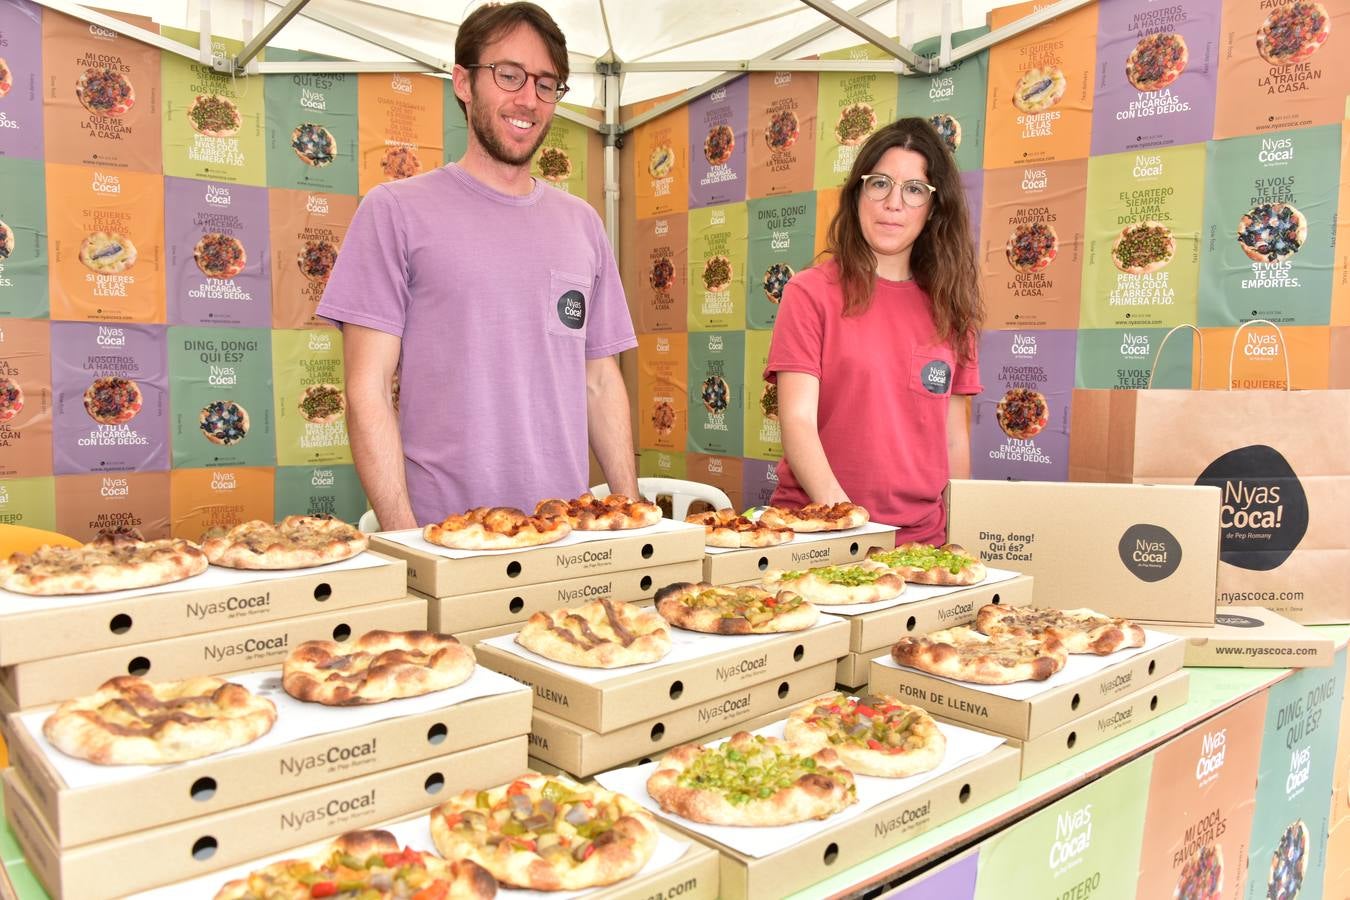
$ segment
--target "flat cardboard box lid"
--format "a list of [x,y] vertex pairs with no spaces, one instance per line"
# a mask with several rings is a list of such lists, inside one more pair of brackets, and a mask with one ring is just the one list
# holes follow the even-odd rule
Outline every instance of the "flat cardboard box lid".
[[1223,609],[1217,613],[1215,624],[1207,626],[1158,625],[1157,629],[1183,638],[1186,644],[1185,665],[1189,667],[1300,668],[1332,666],[1335,656],[1335,640],[1268,609],[1246,606]]
[[704,547],[703,580],[720,585],[740,583],[759,578],[762,573],[774,568],[788,570],[852,562],[862,558],[874,547],[893,549],[898,528],[880,523],[870,522],[856,528],[833,532],[799,533],[789,542],[765,548],[728,548]]

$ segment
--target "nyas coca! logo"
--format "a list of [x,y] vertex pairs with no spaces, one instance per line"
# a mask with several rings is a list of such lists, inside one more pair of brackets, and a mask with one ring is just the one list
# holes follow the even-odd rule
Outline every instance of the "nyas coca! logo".
[[557,301],[557,314],[563,325],[572,330],[580,330],[585,324],[586,307],[584,294],[576,290],[568,290]]

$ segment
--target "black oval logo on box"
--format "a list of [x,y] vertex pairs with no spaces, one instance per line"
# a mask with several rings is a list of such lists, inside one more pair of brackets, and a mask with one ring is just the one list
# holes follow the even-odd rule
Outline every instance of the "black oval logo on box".
[[1265,623],[1261,620],[1247,616],[1238,615],[1229,613],[1217,613],[1215,617],[1216,624],[1229,627],[1246,628],[1257,628],[1262,627]]
[[1179,542],[1167,529],[1151,524],[1135,524],[1126,529],[1118,544],[1119,556],[1125,567],[1140,580],[1151,583],[1163,580],[1170,576],[1178,569],[1182,556],[1182,550]]
[[951,377],[951,368],[947,363],[941,360],[932,360],[925,365],[921,371],[921,383],[925,390],[934,394],[943,394],[947,393]]
[[1306,494],[1295,472],[1280,452],[1266,445],[1253,445],[1229,451],[1213,461],[1196,479],[1196,485],[1216,485],[1222,492],[1220,557],[1223,562],[1248,570],[1269,571],[1283,564],[1302,540],[1308,528],[1309,516]]
[[585,296],[578,290],[568,290],[557,301],[557,311],[560,321],[567,327],[574,330],[581,329],[584,325],[586,312],[585,307]]

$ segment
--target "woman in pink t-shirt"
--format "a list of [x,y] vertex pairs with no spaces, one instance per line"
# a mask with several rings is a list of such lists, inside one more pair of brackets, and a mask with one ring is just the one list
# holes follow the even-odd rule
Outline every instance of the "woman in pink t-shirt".
[[984,312],[969,214],[953,157],[927,120],[907,117],[878,130],[859,150],[827,235],[828,260],[794,276],[784,288],[764,377],[776,383],[784,452],[772,503],[786,505],[849,500],[868,509],[874,520],[902,527],[901,540],[941,543],[945,538],[945,514],[941,496],[951,474],[965,475],[969,467],[968,396],[981,392],[976,352]]

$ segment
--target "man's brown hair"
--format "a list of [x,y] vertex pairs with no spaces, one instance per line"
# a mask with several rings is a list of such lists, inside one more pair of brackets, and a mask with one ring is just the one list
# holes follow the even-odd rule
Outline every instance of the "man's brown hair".
[[[481,63],[480,54],[483,48],[507,34],[520,25],[530,26],[545,43],[555,73],[561,83],[565,83],[570,73],[569,63],[565,37],[555,21],[542,7],[530,2],[512,2],[508,3],[489,3],[475,9],[458,28],[455,45],[455,63],[464,66]],[[467,113],[465,102],[456,98],[463,112]]]

